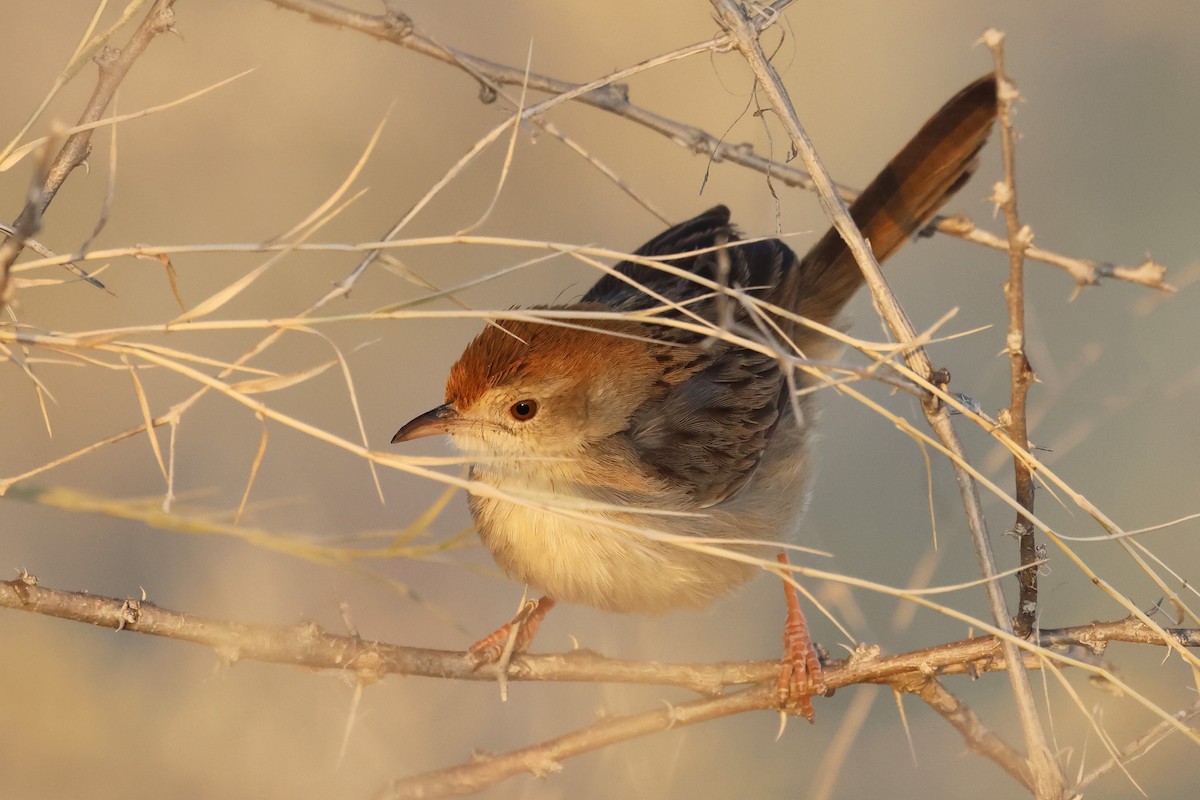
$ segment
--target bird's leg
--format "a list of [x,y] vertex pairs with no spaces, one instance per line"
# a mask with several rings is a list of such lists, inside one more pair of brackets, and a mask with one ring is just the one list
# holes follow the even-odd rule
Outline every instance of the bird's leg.
[[[815,719],[811,699],[812,695],[824,695],[827,690],[820,661],[810,635],[806,619],[800,607],[796,590],[784,574],[784,587],[788,611],[783,633],[784,653],[777,688],[777,698],[780,708],[790,714],[803,716],[811,722]],[[783,565],[789,564],[786,552],[780,552],[776,558]]]
[[510,652],[524,652],[532,642],[543,619],[554,605],[556,601],[549,597],[527,600],[512,620],[473,644],[468,651],[469,656],[476,666],[498,662],[503,657],[509,638],[515,636],[514,644]]

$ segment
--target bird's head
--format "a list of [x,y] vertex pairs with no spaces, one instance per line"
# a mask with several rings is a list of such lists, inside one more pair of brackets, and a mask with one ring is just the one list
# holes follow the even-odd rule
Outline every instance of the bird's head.
[[632,337],[644,332],[636,323],[600,323],[594,320],[572,322],[567,326],[520,320],[503,322],[488,327],[471,342],[449,372],[444,404],[409,421],[392,438],[393,443],[444,433],[450,434],[459,448],[472,455],[506,458],[534,457],[571,458],[581,455],[589,446],[624,429],[632,415],[653,388],[659,369],[647,343]]

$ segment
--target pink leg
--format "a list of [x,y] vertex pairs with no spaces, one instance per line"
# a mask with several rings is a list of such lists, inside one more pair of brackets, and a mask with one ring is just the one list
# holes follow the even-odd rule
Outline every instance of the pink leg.
[[[795,587],[785,580],[784,585],[788,611],[783,633],[784,653],[777,689],[777,697],[781,709],[790,714],[803,716],[811,722],[814,720],[814,709],[810,698],[815,694],[823,695],[827,690],[820,662],[809,632],[807,622],[801,610]],[[776,557],[781,564],[789,564],[785,551]]]
[[469,656],[476,666],[498,662],[502,655],[506,644],[515,626],[517,630],[513,652],[524,652],[532,642],[544,617],[557,602],[551,598],[543,597],[539,599],[527,601],[513,619],[490,634],[471,645],[468,652]]

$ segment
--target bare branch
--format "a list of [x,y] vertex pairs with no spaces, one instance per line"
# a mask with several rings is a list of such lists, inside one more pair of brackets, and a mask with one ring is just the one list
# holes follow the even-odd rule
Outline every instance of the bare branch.
[[971,750],[993,761],[1028,790],[1033,790],[1033,779],[1027,762],[1022,754],[1015,750],[992,732],[968,706],[946,689],[942,683],[935,679],[930,679],[912,693],[924,701],[956,729],[962,736]]
[[[1121,751],[1118,757],[1107,760],[1083,776],[1071,789],[1072,796],[1081,796],[1084,789],[1112,770],[1129,763],[1146,754],[1170,735],[1177,732],[1177,728],[1170,721],[1164,720],[1129,742]],[[1189,721],[1200,715],[1200,700],[1172,715],[1175,720],[1181,723]]]
[[[656,114],[630,101],[627,86],[611,82],[579,93],[584,86],[533,72],[528,77],[528,88],[568,97],[597,109],[611,113],[654,131],[680,146],[711,161],[732,163],[769,176],[771,182],[815,192],[816,187],[811,173],[754,153],[753,145],[746,142],[731,143],[700,128]],[[335,27],[351,29],[380,40],[386,41],[461,69],[481,82],[484,97],[493,97],[496,86],[520,86],[526,82],[525,70],[484,59],[443,45],[422,34],[410,17],[388,4],[389,13],[374,15],[355,11],[325,0],[268,0],[275,5],[307,15],[313,21]],[[1099,284],[1106,277],[1172,293],[1176,288],[1165,282],[1166,268],[1150,259],[1135,268],[1072,257],[1030,246],[1026,257],[1065,269],[1079,289]],[[997,250],[1007,250],[1007,241],[977,227],[968,217],[939,217],[933,228],[939,232]],[[764,8],[767,12],[752,19],[751,27],[768,25],[788,2],[778,2]],[[835,184],[838,194],[848,202],[858,195],[855,189]],[[715,49],[723,46],[728,39],[719,37],[708,44]]]
[[[1029,439],[1026,407],[1029,387],[1037,380],[1025,352],[1024,255],[1032,239],[1032,231],[1021,227],[1017,209],[1015,141],[1012,123],[1011,106],[1017,95],[1016,88],[1005,71],[1003,56],[1004,34],[993,29],[984,34],[983,40],[992,52],[998,89],[997,100],[1004,175],[1004,180],[994,187],[993,201],[1003,210],[1007,226],[1010,273],[1004,290],[1008,313],[1007,349],[1010,365],[1010,406],[1000,414],[1011,439],[1023,452],[1027,452]],[[1023,570],[1018,574],[1019,599],[1013,627],[1018,636],[1029,636],[1037,621],[1038,569],[1034,564],[1039,558],[1034,526],[1024,513],[1018,513],[1014,525]],[[1026,459],[1014,452],[1013,461],[1016,501],[1027,511],[1034,511],[1035,493],[1032,470]]]
[[[123,48],[118,50],[106,47],[95,57],[100,70],[97,84],[78,121],[78,125],[86,125],[99,120],[111,102],[120,84],[134,63],[157,36],[171,29],[174,22],[173,0],[158,0]],[[15,252],[2,254],[0,264],[0,305],[5,301],[9,268],[19,252],[23,238],[36,232],[40,219],[71,172],[87,158],[91,148],[91,128],[70,135],[49,166],[40,190],[28,201],[12,227],[18,234]]]
[[[35,577],[24,572],[14,581],[0,581],[0,606],[115,629],[206,645],[231,658],[300,665],[314,669],[350,670],[372,678],[392,674],[493,682],[498,677],[495,665],[476,666],[464,653],[404,646],[327,633],[314,623],[285,626],[259,625],[213,619],[162,608],[146,600],[129,600],[41,587]],[[514,657],[508,678],[519,681],[586,681],[678,686],[708,696],[731,686],[775,681],[780,667],[779,661],[672,664],[612,659],[585,649],[563,654],[521,654]],[[885,657],[875,648],[861,646],[849,659],[829,661],[824,670],[831,690],[861,683],[893,684],[905,690],[931,676],[975,675],[1007,668],[996,637],[982,636]],[[1100,653],[1112,641],[1162,646],[1162,637],[1137,619],[1129,619],[1042,631],[1038,644],[1044,647],[1079,645]],[[1200,628],[1167,629],[1167,633],[1181,646],[1200,648]],[[1026,659],[1027,665],[1036,666],[1037,658],[1031,654]]]
[[375,795],[376,800],[406,800],[410,798],[441,798],[473,793],[520,773],[527,772],[539,777],[561,770],[562,760],[631,739],[739,713],[770,708],[775,702],[773,687],[760,685],[728,695],[665,707],[654,711],[608,718],[589,726],[548,741],[502,755],[480,755],[463,764],[394,781]]
[[[490,757],[392,783],[381,797],[407,797],[421,789],[434,797],[473,791],[517,773],[553,770],[560,760],[620,741],[751,710],[773,710],[776,702],[774,688],[780,666],[779,661],[670,664],[609,659],[585,649],[557,655],[518,655],[509,668],[508,680],[610,682],[673,686],[697,692],[706,698],[655,711],[609,719],[570,734],[502,756]],[[214,649],[229,664],[244,659],[350,672],[366,684],[392,674],[493,682],[499,678],[495,664],[476,667],[466,653],[404,646],[327,633],[315,624],[280,626],[250,624],[207,618],[160,608],[145,600],[120,599],[40,587],[35,577],[24,572],[14,581],[0,581],[0,606],[126,631],[197,643]],[[861,683],[887,684],[899,691],[917,694],[963,732],[972,748],[993,759],[1025,784],[1027,779],[1009,747],[992,735],[942,687],[932,686],[934,676],[977,675],[1007,669],[1002,646],[993,636],[948,643],[896,656],[881,656],[876,648],[860,646],[849,659],[825,664],[825,680],[831,690]],[[1160,635],[1133,618],[1043,632],[1041,644],[1048,647],[1081,646],[1098,653],[1112,640],[1163,645]],[[1178,629],[1167,632],[1182,646],[1200,647],[1200,629]],[[1024,657],[1025,667],[1038,668],[1044,661],[1031,652]],[[749,684],[753,687],[731,694],[721,693],[730,687]]]
[[[836,193],[833,185],[800,121],[778,74],[761,48],[756,32],[747,25],[744,10],[733,0],[712,0],[723,25],[734,36],[735,44],[746,59],[809,171],[816,181],[822,205],[860,265],[878,311],[899,342],[910,342],[916,339],[915,329],[888,286],[872,251],[855,225],[845,204]],[[927,419],[945,446],[961,458],[953,464],[983,576],[988,579],[985,587],[996,627],[1008,634],[1012,629],[1001,585],[994,579],[998,572],[982,512],[977,485],[963,465],[965,461],[961,443],[949,420],[946,408],[931,394],[923,404]],[[1037,713],[1027,675],[1022,667],[1008,672],[1032,764],[1039,800],[1061,797],[1063,780],[1051,755]],[[932,374],[932,367],[922,348],[914,348],[905,352],[906,361],[915,374],[927,377]],[[1015,643],[1004,641],[1006,657],[1014,665],[1021,659]]]

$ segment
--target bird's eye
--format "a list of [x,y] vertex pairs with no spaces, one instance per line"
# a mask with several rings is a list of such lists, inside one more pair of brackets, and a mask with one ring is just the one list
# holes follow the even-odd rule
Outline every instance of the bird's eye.
[[536,400],[530,399],[526,399],[514,403],[510,408],[510,413],[513,418],[518,421],[523,422],[530,420],[537,414],[539,406]]

